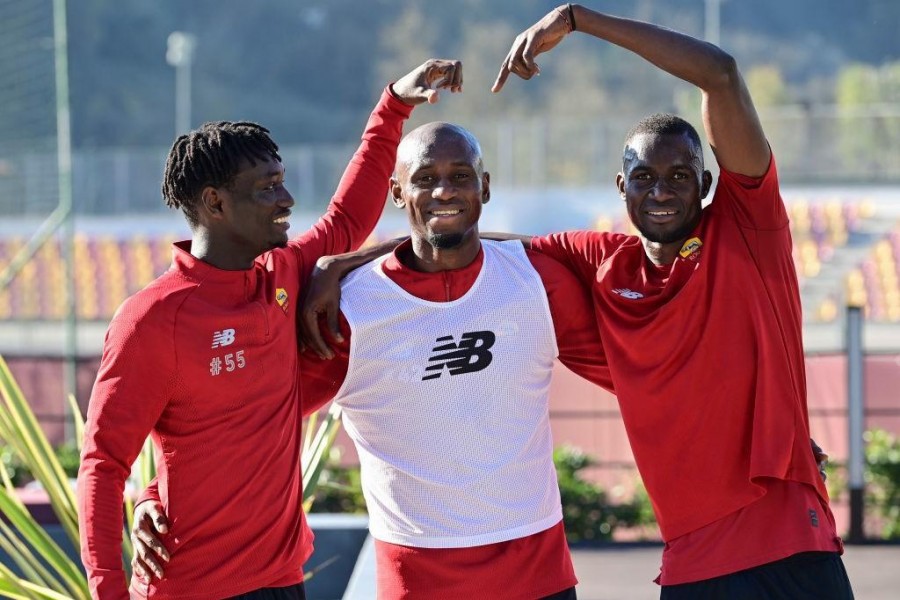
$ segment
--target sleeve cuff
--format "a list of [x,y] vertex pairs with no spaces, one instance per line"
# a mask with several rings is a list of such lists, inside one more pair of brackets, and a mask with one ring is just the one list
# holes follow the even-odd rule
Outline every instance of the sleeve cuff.
[[391,110],[403,116],[403,118],[408,118],[411,114],[415,107],[404,102],[397,97],[393,90],[394,83],[390,83],[383,91],[381,102],[383,104]]

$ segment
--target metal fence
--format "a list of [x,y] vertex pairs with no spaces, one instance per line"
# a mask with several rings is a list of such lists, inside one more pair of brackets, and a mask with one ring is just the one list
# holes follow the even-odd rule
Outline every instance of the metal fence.
[[[784,183],[900,183],[900,105],[872,105],[853,111],[841,110],[833,106],[790,106],[761,112],[761,118],[779,162],[779,173]],[[478,120],[465,124],[478,135],[483,146],[486,167],[491,171],[495,183],[506,187],[609,186],[620,164],[622,141],[627,130],[640,115],[599,118],[543,117],[496,120]],[[166,211],[159,192],[166,152],[165,148],[78,149],[74,155],[73,183],[76,212],[85,215],[113,215],[142,214]],[[11,216],[46,214],[56,201],[54,172],[56,157],[51,143],[45,151],[0,145],[0,214]],[[288,188],[307,206],[325,206],[355,146],[347,145],[283,146]]]

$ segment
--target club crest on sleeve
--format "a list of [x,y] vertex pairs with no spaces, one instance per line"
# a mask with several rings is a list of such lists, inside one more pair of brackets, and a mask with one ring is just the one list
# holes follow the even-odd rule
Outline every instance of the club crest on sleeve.
[[275,294],[275,300],[286,314],[288,309],[289,303],[289,298],[287,293],[284,288],[277,288]]
[[699,256],[699,251],[703,244],[699,237],[692,237],[685,242],[679,253],[682,258],[689,258],[694,259]]

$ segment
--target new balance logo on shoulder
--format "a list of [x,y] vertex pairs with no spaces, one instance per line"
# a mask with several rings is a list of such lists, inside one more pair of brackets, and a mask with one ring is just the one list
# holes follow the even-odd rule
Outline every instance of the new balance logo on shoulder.
[[611,290],[615,293],[625,298],[634,300],[635,299],[640,299],[644,297],[642,293],[626,288],[618,288]]
[[231,328],[214,332],[212,340],[212,344],[211,348],[213,349],[230,345],[235,341],[235,329]]
[[429,358],[430,365],[426,368],[426,375],[421,379],[424,381],[441,377],[444,367],[448,367],[450,376],[481,371],[491,364],[493,357],[489,350],[494,344],[496,340],[495,334],[491,331],[465,332],[461,337],[459,343],[455,343],[452,335],[443,336],[436,339],[437,346],[431,351],[436,353]]

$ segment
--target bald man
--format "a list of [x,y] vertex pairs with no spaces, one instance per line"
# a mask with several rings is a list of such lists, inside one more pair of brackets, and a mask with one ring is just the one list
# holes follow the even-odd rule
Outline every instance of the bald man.
[[410,239],[379,259],[377,248],[350,260],[362,265],[342,282],[341,327],[344,341],[336,346],[334,361],[307,358],[301,365],[305,394],[304,412],[314,411],[332,398],[342,407],[345,428],[357,447],[377,562],[378,597],[382,599],[447,598],[575,598],[575,577],[564,532],[548,414],[548,391],[555,358],[587,380],[612,388],[586,292],[562,265],[513,243],[480,241],[478,225],[482,207],[490,198],[490,175],[484,170],[479,142],[469,131],[449,123],[428,123],[410,133],[401,141],[391,192],[394,204],[408,213]]

